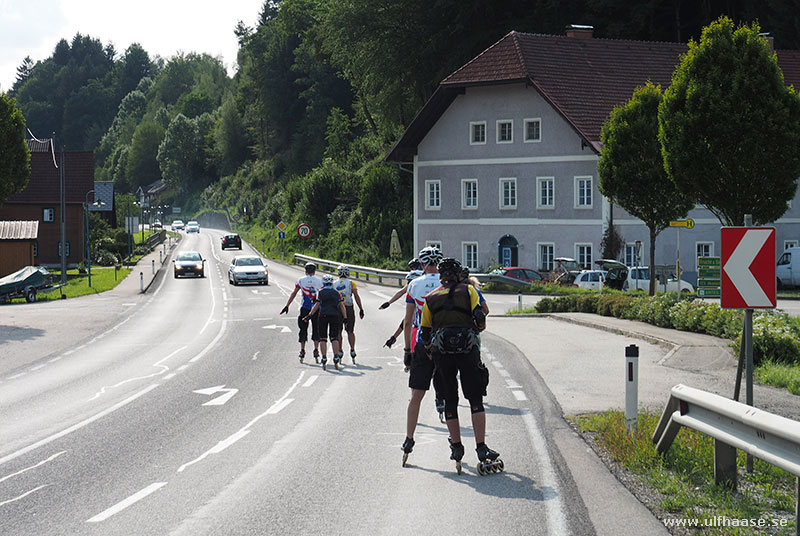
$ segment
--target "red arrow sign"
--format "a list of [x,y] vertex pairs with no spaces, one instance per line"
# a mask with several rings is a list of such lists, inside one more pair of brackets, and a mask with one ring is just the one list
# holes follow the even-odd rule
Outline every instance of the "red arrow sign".
[[721,307],[726,308],[776,308],[775,232],[774,228],[759,227],[755,228],[735,227],[726,227],[721,229],[721,262],[722,266],[721,297]]

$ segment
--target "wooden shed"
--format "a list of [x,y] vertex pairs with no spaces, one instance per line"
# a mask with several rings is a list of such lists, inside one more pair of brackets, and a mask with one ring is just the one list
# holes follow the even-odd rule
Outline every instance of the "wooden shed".
[[12,273],[26,266],[34,265],[35,260],[39,221],[4,221],[0,220],[0,278]]

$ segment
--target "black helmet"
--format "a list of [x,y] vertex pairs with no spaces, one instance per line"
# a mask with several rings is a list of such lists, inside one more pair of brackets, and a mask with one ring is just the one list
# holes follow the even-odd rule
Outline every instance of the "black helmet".
[[461,278],[462,265],[456,258],[444,258],[439,262],[438,267],[440,281],[444,284],[458,282]]
[[461,278],[464,279],[468,278],[470,273],[469,267],[465,266],[463,266],[461,270]]
[[305,272],[308,274],[315,273],[316,269],[316,265],[315,264],[311,262],[307,262],[305,265]]
[[416,270],[422,270],[423,267],[418,258],[414,257],[416,258],[413,259],[408,262],[408,266],[409,270],[413,271]]

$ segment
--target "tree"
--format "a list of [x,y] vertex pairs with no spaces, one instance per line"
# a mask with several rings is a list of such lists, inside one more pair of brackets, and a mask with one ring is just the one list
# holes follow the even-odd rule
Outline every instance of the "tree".
[[752,214],[755,223],[768,223],[776,220],[784,213],[796,190],[796,179],[800,174],[800,154],[796,151],[800,141],[800,99],[793,89],[786,87],[775,55],[759,33],[759,24],[735,26],[729,18],[722,17],[704,29],[699,43],[691,41],[659,108],[660,137],[664,163],[670,178],[692,201],[706,206],[725,225],[743,225],[745,214]]
[[197,124],[179,113],[171,122],[158,149],[157,159],[164,181],[170,186],[181,192],[185,192],[197,167],[200,156],[201,142],[199,138]]
[[30,153],[25,138],[25,119],[21,111],[16,104],[16,100],[4,93],[0,93],[0,204],[6,201],[10,196],[21,191],[26,187],[30,173]]
[[658,109],[663,98],[660,88],[649,83],[636,89],[630,101],[614,109],[602,128],[601,139],[603,146],[598,164],[599,188],[602,194],[645,223],[650,233],[650,295],[655,293],[655,247],[657,235],[668,226],[670,220],[684,217],[694,204],[680,192],[665,171],[658,136]]
[[157,158],[160,145],[165,136],[165,130],[159,125],[151,121],[143,121],[136,129],[131,142],[127,157],[125,173],[126,181],[131,190],[153,183],[161,178],[161,172]]

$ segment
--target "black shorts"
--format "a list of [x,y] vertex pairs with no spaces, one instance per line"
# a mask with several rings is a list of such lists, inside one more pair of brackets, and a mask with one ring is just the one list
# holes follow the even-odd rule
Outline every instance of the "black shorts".
[[461,386],[466,400],[473,400],[482,398],[485,394],[487,376],[485,372],[485,367],[481,362],[479,349],[475,346],[469,353],[459,354],[442,354],[434,350],[433,355],[440,382],[441,396],[446,400],[458,400],[458,387],[457,374],[460,374]]
[[409,372],[409,380],[408,384],[410,388],[426,391],[430,389],[431,381],[434,375],[435,366],[433,360],[429,358],[423,344],[418,342],[415,346]]
[[355,318],[354,305],[346,306],[345,307],[347,315],[347,319],[344,322],[343,330],[351,334],[354,330]]
[[319,315],[318,322],[318,331],[320,340],[327,340],[328,338],[332,341],[337,340],[341,329],[341,316],[337,314],[335,315]]
[[[310,313],[310,309],[301,306],[300,313],[298,318],[299,338],[299,343],[305,343],[308,338],[308,332],[309,322],[303,319]],[[318,313],[311,317],[311,337],[312,341],[319,341],[318,330]]]

